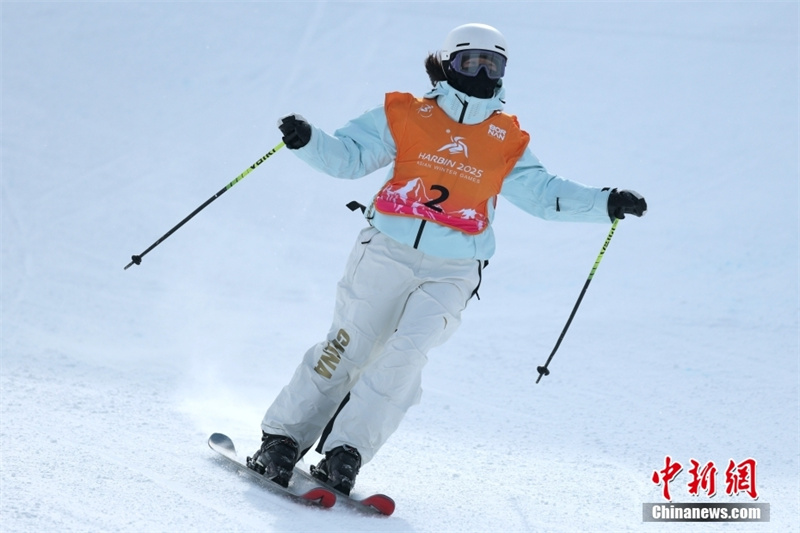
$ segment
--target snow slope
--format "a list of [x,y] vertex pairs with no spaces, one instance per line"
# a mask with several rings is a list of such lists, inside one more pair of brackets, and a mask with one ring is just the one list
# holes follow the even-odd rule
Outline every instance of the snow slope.
[[[798,8],[797,2],[431,3],[2,2],[2,350],[0,372],[0,531],[797,531],[800,520],[800,428],[798,384]],[[397,513],[387,520],[302,508],[271,496],[220,468],[204,441],[213,430],[229,433],[246,453],[257,448],[260,418],[305,351],[328,331],[336,280],[363,219],[343,208],[352,198],[367,202],[386,176],[382,171],[354,183],[320,176],[284,149],[127,272],[124,264],[279,142],[276,118],[295,110],[329,132],[374,105],[391,89],[422,93],[429,85],[421,63],[455,24],[484,21],[501,29],[511,44],[506,106],[532,135],[532,148],[550,170],[580,182],[639,190],[651,206],[646,218],[622,221],[566,338],[540,385],[533,384],[580,291],[609,228],[599,225],[546,223],[501,201],[496,219],[497,252],[454,340],[430,354],[423,400],[357,481],[359,492],[384,491],[397,497]],[[727,496],[721,471],[715,498],[687,492],[689,461],[758,460],[758,501],[771,504],[771,522],[754,524],[643,524],[642,503],[664,501],[651,476],[668,455],[687,466],[672,486],[674,501],[750,502],[748,495]]]

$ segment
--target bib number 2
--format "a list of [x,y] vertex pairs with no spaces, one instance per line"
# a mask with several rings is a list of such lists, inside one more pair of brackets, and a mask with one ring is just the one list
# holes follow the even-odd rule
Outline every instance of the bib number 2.
[[439,196],[423,204],[429,208],[440,213],[444,210],[438,205],[446,200],[449,196],[449,191],[446,187],[439,185],[432,185],[430,190],[439,192]]

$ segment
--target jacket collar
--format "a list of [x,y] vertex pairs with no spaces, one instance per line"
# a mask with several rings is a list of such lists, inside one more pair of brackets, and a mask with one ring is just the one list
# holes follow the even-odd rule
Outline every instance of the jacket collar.
[[500,85],[492,98],[482,99],[469,96],[453,88],[445,81],[437,82],[433,89],[423,96],[426,98],[436,99],[437,103],[452,120],[470,125],[477,124],[484,121],[496,112],[503,110],[505,91],[501,80]]

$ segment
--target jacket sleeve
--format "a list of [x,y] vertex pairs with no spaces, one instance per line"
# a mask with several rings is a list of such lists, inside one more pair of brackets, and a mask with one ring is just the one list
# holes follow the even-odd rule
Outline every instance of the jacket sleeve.
[[379,106],[352,120],[331,135],[312,125],[312,134],[309,143],[301,149],[295,150],[296,155],[315,169],[338,178],[351,179],[360,178],[392,163],[396,154],[396,146],[390,132],[383,106]]
[[607,209],[609,190],[586,186],[549,173],[534,154],[527,148],[524,153],[505,180],[500,194],[512,203],[530,214],[548,220],[587,222],[611,222]]

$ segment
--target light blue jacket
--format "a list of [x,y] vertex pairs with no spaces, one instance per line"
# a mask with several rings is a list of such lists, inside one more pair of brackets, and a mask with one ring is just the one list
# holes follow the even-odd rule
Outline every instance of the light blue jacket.
[[[608,190],[585,186],[548,173],[534,154],[527,148],[505,180],[500,195],[530,214],[548,220],[611,223],[607,210]],[[393,163],[396,155],[396,144],[390,132],[382,105],[349,122],[331,135],[312,125],[312,137],[307,145],[293,152],[315,169],[335,177],[349,179],[360,178]],[[422,221],[413,217],[381,214],[371,206],[365,214],[373,227],[396,240],[433,256],[458,259],[489,259],[495,252],[495,239],[491,225],[479,235],[471,235],[428,221],[420,234]],[[452,120],[474,125],[485,120],[494,112],[502,109],[505,91],[502,85],[489,100],[470,97],[452,88],[445,82],[440,82],[424,98],[434,99]],[[489,220],[493,219],[493,209],[490,202]],[[390,167],[388,179],[393,175]]]

